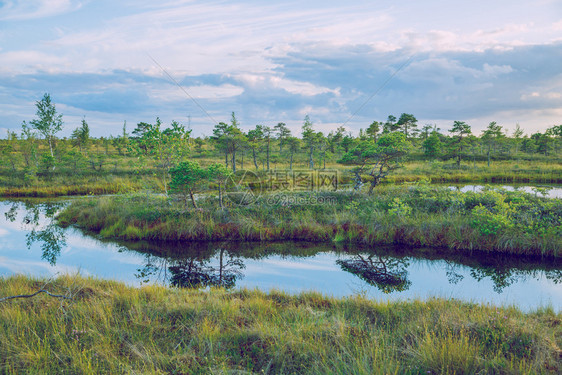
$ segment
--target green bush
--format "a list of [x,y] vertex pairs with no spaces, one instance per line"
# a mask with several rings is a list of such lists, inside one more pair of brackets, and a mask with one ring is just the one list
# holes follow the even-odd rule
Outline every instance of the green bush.
[[401,217],[406,217],[412,214],[412,207],[410,206],[399,198],[394,198],[390,205],[388,212],[391,215]]

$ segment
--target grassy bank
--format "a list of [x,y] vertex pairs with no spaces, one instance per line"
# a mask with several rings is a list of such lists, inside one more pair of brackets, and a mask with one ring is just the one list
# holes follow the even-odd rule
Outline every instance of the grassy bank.
[[110,174],[104,175],[74,175],[58,174],[48,178],[36,179],[28,183],[20,182],[21,176],[0,176],[0,197],[50,197],[84,195],[93,195],[116,194],[134,192],[146,188],[157,188],[156,179],[145,176],[125,175],[119,176]]
[[[161,172],[156,167],[149,163],[140,167],[135,158],[123,157],[117,157],[111,166],[99,171],[86,168],[72,168],[62,165],[55,170],[36,174],[25,173],[24,169],[10,169],[8,164],[0,165],[0,197],[51,197],[69,195],[92,195],[113,194],[150,189],[158,193],[165,192]],[[538,160],[520,160],[494,161],[491,166],[481,161],[464,164],[458,167],[450,162],[432,161],[408,161],[400,168],[382,182],[388,184],[429,180],[433,183],[471,183],[482,184],[491,183],[514,184],[522,183],[537,184],[562,184],[562,164],[555,158],[549,162]],[[326,168],[332,171],[337,171],[340,184],[352,185],[350,167],[331,162],[326,164]],[[204,166],[223,162],[222,158],[197,158],[196,160]],[[271,172],[289,169],[289,165],[279,162],[272,165]],[[293,166],[298,170],[309,170],[306,163]],[[247,169],[265,176],[268,172],[260,168],[259,172],[252,168]]]
[[388,177],[387,182],[391,183],[410,182],[428,179],[435,183],[501,183],[506,184],[529,183],[540,184],[547,183],[558,184],[562,183],[562,165],[559,161],[554,159],[549,162],[541,161],[512,160],[494,161],[489,167],[484,161],[468,162],[458,167],[450,162],[430,161],[410,161],[404,164],[404,168],[398,170],[392,175]]
[[307,193],[262,196],[254,204],[246,206],[232,206],[223,210],[217,209],[216,197],[201,198],[198,203],[199,209],[185,208],[181,202],[169,198],[146,195],[135,195],[97,198],[74,201],[57,218],[62,225],[73,225],[97,233],[102,237],[135,240],[244,240],[249,241],[298,240],[369,244],[396,244],[412,246],[430,246],[457,251],[488,251],[517,254],[560,256],[562,247],[562,201],[558,199],[545,199],[517,191],[489,190],[482,193],[468,192],[464,193],[430,185],[378,187],[374,196],[344,192]]
[[[437,299],[421,302],[375,302],[359,297],[340,299],[328,298],[312,292],[293,296],[281,292],[237,291],[212,290],[208,292],[149,286],[135,289],[116,282],[62,276],[45,287],[54,293],[72,295],[75,299],[62,301],[43,294],[30,299],[20,299],[2,302],[0,312],[0,371],[4,373],[178,373],[335,373],[348,374],[507,373],[518,374],[559,373],[562,369],[562,316],[548,308],[525,314],[514,308],[501,308]],[[0,297],[34,292],[44,286],[44,281],[21,277],[0,279]]]

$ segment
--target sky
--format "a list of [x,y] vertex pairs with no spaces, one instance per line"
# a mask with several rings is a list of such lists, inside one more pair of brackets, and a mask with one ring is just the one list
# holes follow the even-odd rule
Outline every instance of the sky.
[[285,122],[297,136],[307,114],[317,130],[328,132],[342,125],[355,134],[375,120],[384,122],[389,115],[414,114],[420,126],[432,123],[446,133],[455,120],[466,121],[477,135],[493,120],[511,133],[517,123],[528,134],[562,123],[562,0],[508,1],[379,0],[233,1],[163,0],[159,2],[143,0],[0,0],[0,137],[4,138],[8,130],[20,131],[22,122],[35,119],[35,103],[48,92],[65,122],[60,137],[69,136],[85,117],[94,136],[120,135],[125,120],[129,134],[140,121],[154,123],[159,116],[165,125],[175,120],[193,129],[193,136],[211,135],[215,123],[230,121],[232,111],[245,131],[259,124],[273,126],[279,122]]

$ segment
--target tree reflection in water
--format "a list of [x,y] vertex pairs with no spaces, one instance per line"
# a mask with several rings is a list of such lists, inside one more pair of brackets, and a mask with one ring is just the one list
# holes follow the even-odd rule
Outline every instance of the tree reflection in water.
[[545,277],[556,284],[560,283],[562,280],[562,269],[540,270],[524,270],[513,268],[505,268],[494,264],[471,269],[470,273],[473,278],[479,281],[489,278],[493,283],[493,288],[496,293],[502,293],[503,289],[517,282],[523,282],[531,278],[539,278],[543,272]]
[[58,257],[63,249],[66,245],[66,239],[65,230],[56,224],[55,217],[56,213],[63,207],[65,203],[57,202],[37,203],[26,201],[20,202],[13,202],[8,211],[4,214],[6,219],[11,222],[16,222],[18,211],[21,208],[25,209],[25,213],[22,219],[22,225],[31,227],[31,231],[26,234],[26,244],[29,250],[34,243],[39,243],[42,253],[42,259],[48,261],[51,265],[55,265]]
[[[143,282],[160,280],[175,286],[201,288],[212,286],[233,287],[243,274],[246,258],[256,261],[272,256],[288,257],[306,259],[325,252],[334,252],[347,257],[336,261],[342,270],[353,274],[385,293],[406,291],[411,287],[408,268],[411,264],[430,263],[445,271],[447,280],[450,284],[458,284],[469,278],[478,281],[490,281],[495,293],[502,293],[507,287],[533,279],[538,280],[545,278],[555,284],[562,283],[562,260],[473,253],[469,254],[449,254],[424,248],[422,257],[418,257],[420,249],[394,248],[359,249],[360,255],[355,246],[351,249],[332,246],[328,244],[285,242],[248,243],[244,242],[182,243],[163,242],[151,243],[136,241],[120,244],[123,250],[145,253],[146,260],[135,276]],[[55,215],[66,203],[25,200],[13,202],[3,202],[5,219],[9,222],[20,221],[25,234],[27,248],[38,245],[41,251],[41,258],[55,266],[62,249],[66,247],[67,238],[65,230],[56,224]],[[115,241],[107,240],[110,244],[115,245]]]
[[[145,282],[149,282],[151,276],[156,276],[156,279],[163,280],[173,286],[188,288],[195,288],[218,287],[231,288],[235,286],[237,280],[243,277],[242,269],[246,268],[241,258],[229,253],[226,249],[220,248],[211,253],[197,254],[190,256],[178,258],[157,258],[147,254],[146,258],[147,262],[145,266],[139,270],[135,276]],[[211,264],[212,258],[216,254],[218,264]]]
[[223,249],[219,249],[219,266],[213,266],[209,265],[209,260],[184,259],[179,261],[175,265],[168,268],[171,274],[170,281],[173,286],[192,288],[215,286],[230,288],[234,287],[237,279],[243,277],[241,270],[246,267],[240,258],[235,258]]
[[[448,282],[455,285],[464,280],[467,273],[475,280],[479,282],[486,280],[491,281],[493,290],[500,295],[505,288],[517,283],[521,283],[531,279],[539,280],[542,276],[556,284],[562,283],[562,269],[559,261],[545,262],[537,259],[500,255],[496,256],[488,254],[481,256],[474,254],[470,256],[458,256],[454,258],[444,259],[440,256],[433,260],[442,260],[446,263],[444,267]],[[356,254],[353,258],[345,260],[337,260],[336,262],[343,270],[353,273],[369,284],[375,286],[384,293],[399,292],[409,289],[412,283],[408,279],[408,268],[410,264],[409,258],[404,256],[380,255],[375,254],[367,255]],[[421,258],[416,261],[423,261]]]
[[457,284],[464,279],[464,275],[461,274],[457,272],[458,268],[458,264],[455,263],[449,260],[445,260],[445,264],[446,276],[450,284]]
[[455,261],[449,260],[445,260],[447,278],[450,284],[456,284],[466,277],[460,273],[463,269],[469,268],[469,273],[472,278],[479,282],[488,279],[492,282],[492,288],[496,293],[501,294],[505,288],[510,286],[519,282],[524,282],[530,279],[540,279],[543,275],[546,279],[551,280],[554,284],[558,284],[562,282],[562,271],[559,260],[554,260],[545,264],[534,259],[519,257],[501,255],[497,256],[489,255],[485,257],[479,257],[474,254],[471,258],[467,257]]
[[399,292],[407,290],[411,285],[411,281],[408,280],[408,274],[407,269],[409,262],[404,258],[400,259],[386,256],[381,256],[374,254],[366,256],[357,253],[352,259],[342,260],[337,260],[336,263],[345,271],[355,274],[367,283],[376,287],[381,291],[386,294],[393,292]]

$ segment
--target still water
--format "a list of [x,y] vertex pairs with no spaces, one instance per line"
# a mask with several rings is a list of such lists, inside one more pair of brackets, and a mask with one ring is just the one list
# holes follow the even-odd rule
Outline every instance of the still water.
[[[499,187],[509,191],[520,191],[535,195],[539,197],[554,198],[562,198],[562,186],[558,185],[548,184],[537,186],[530,186],[522,184],[514,185],[508,185],[494,184],[492,185],[495,189]],[[480,192],[487,187],[484,185],[456,185],[452,186],[448,184],[442,184],[450,187],[449,188],[457,190],[464,192],[472,191],[473,192]]]
[[56,274],[76,274],[123,281],[132,285],[151,283],[190,287],[207,287],[215,285],[235,288],[244,287],[264,290],[277,289],[289,292],[312,291],[338,297],[360,294],[379,300],[404,300],[412,298],[428,299],[434,296],[503,305],[515,305],[526,311],[543,306],[551,306],[557,311],[562,310],[562,261],[504,257],[487,255],[467,257],[444,255],[428,249],[424,251],[424,257],[415,256],[410,248],[368,248],[292,242],[274,243],[181,243],[117,242],[101,241],[74,228],[63,229],[57,225],[54,216],[64,203],[53,201],[0,201],[0,276],[22,274],[45,277]]

